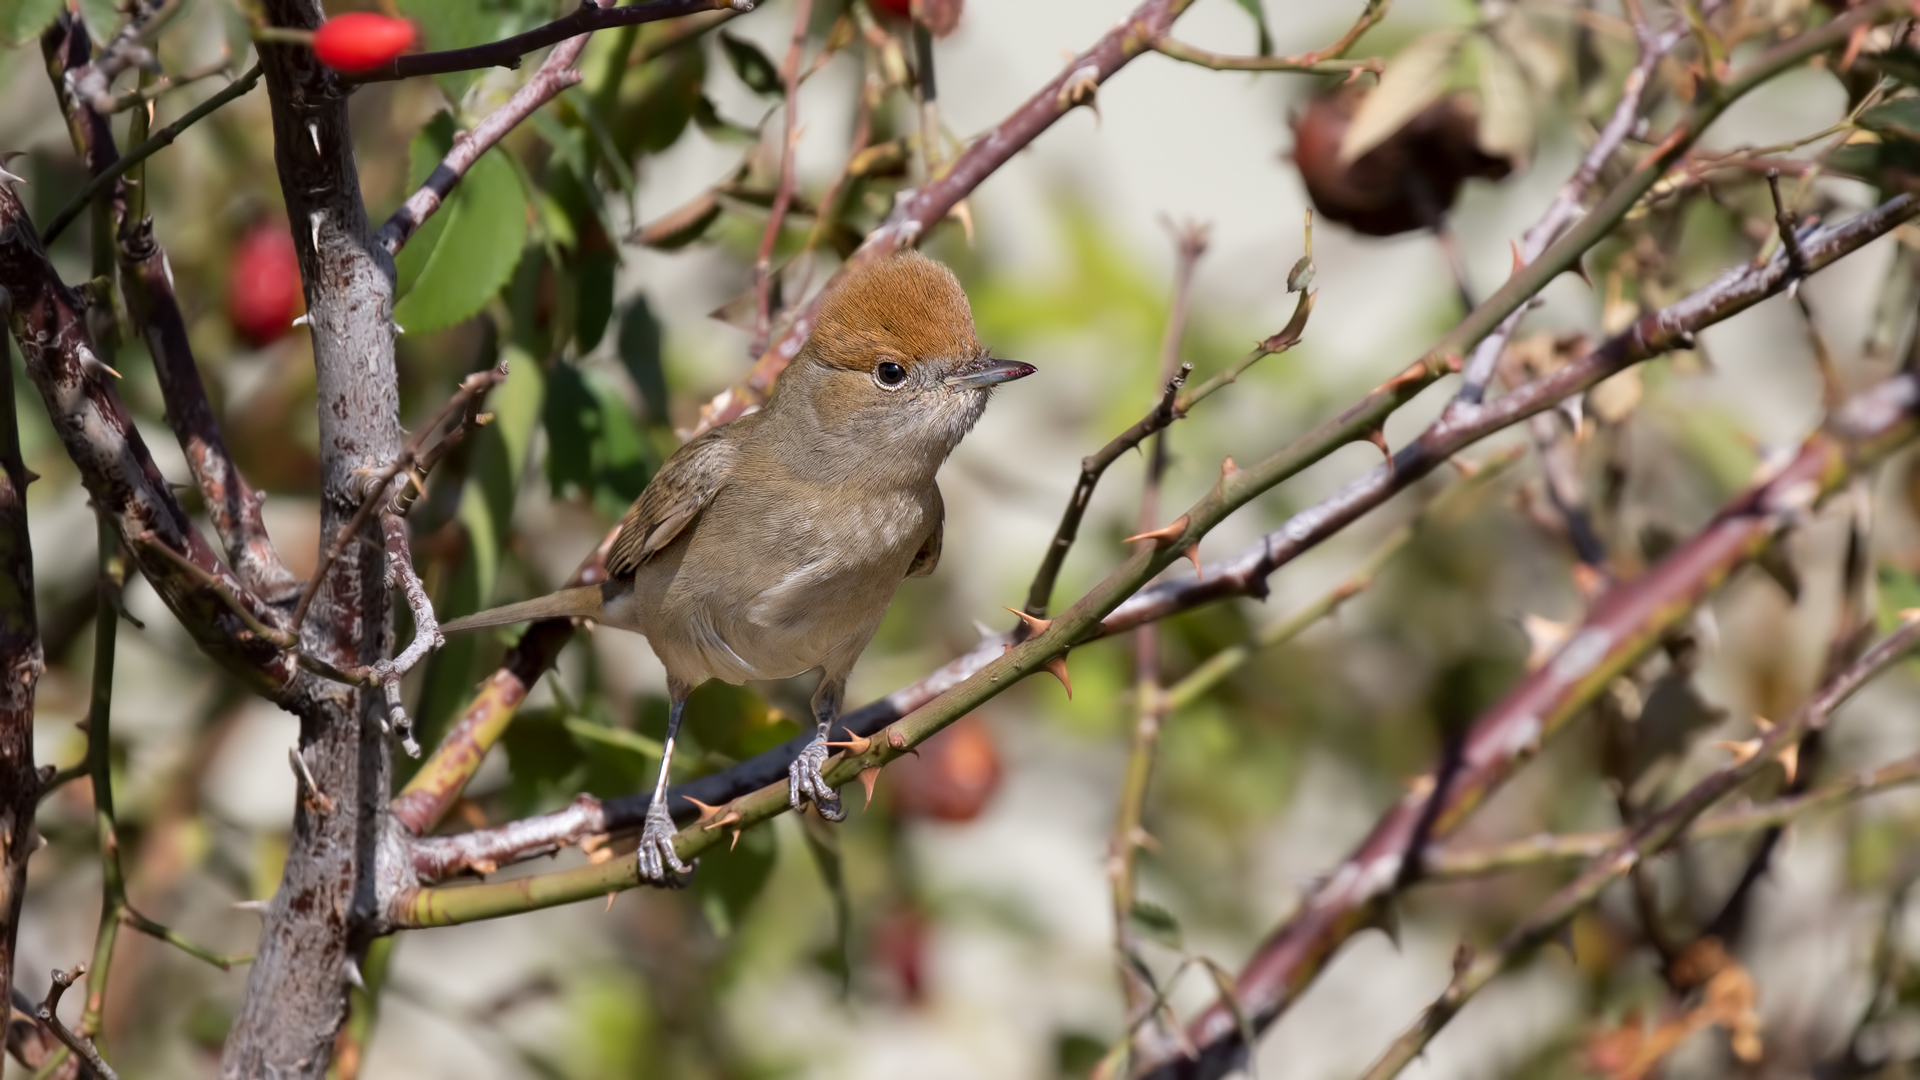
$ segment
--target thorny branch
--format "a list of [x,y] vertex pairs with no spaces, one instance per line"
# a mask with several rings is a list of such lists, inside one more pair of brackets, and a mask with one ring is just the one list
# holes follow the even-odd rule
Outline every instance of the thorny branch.
[[439,207],[479,158],[539,108],[581,80],[582,74],[573,66],[584,49],[589,35],[583,34],[565,40],[553,49],[533,76],[504,103],[471,129],[456,136],[453,147],[415,192],[393,212],[375,235],[375,242],[394,256]]
[[754,264],[755,326],[751,351],[755,356],[765,349],[773,314],[770,308],[774,274],[772,261],[787,211],[794,197],[796,182],[795,159],[798,148],[798,96],[803,55],[813,0],[796,0],[793,28],[789,46],[779,71],[784,87],[782,143],[777,186]]
[[[1686,839],[1699,841],[1777,828],[1819,811],[1920,782],[1920,754],[1871,769],[1850,773],[1799,794],[1785,796],[1757,804],[1704,815],[1683,833]],[[1627,829],[1575,834],[1541,834],[1530,838],[1479,847],[1429,848],[1422,858],[1423,878],[1429,881],[1467,880],[1531,866],[1594,860],[1629,840]]]
[[[1128,1030],[1152,1041],[1164,1033],[1150,1025],[1163,1011],[1152,1004],[1156,996],[1144,969],[1132,920],[1137,895],[1136,856],[1145,839],[1143,817],[1161,725],[1168,712],[1159,676],[1160,656],[1158,626],[1149,623],[1135,631],[1135,711],[1132,741],[1121,785],[1119,805],[1110,835],[1107,871],[1111,894],[1114,943]],[[1171,417],[1173,403],[1193,366],[1179,361],[1191,304],[1195,269],[1208,244],[1209,227],[1191,223],[1172,227],[1177,253],[1173,298],[1163,339],[1160,377],[1167,385],[1155,414]],[[1161,485],[1168,459],[1165,430],[1153,434],[1148,453],[1138,517],[1138,532],[1148,534],[1159,522]],[[1177,1018],[1167,1015],[1168,1029],[1177,1029]]]
[[1477,992],[1512,965],[1552,939],[1557,930],[1582,909],[1597,900],[1603,888],[1641,863],[1661,853],[1699,816],[1770,764],[1809,732],[1824,729],[1833,711],[1878,673],[1920,644],[1920,615],[1908,615],[1903,625],[1874,645],[1861,658],[1830,681],[1794,715],[1763,735],[1757,752],[1713,772],[1632,831],[1621,842],[1592,861],[1577,877],[1504,937],[1496,949],[1458,967],[1448,988],[1365,1074],[1365,1080],[1389,1080],[1400,1073]]
[[86,186],[51,219],[44,233],[44,243],[52,243],[77,216],[104,190],[140,162],[173,143],[182,132],[218,109],[251,91],[263,73],[257,62],[242,76],[183,115],[180,119],[157,130],[104,171],[96,173]]
[[102,1058],[91,1039],[74,1033],[60,1020],[57,1010],[62,997],[71,984],[88,970],[84,963],[69,971],[54,970],[47,995],[36,1014],[39,1021],[53,1031],[57,1038],[79,1057],[99,1076],[109,1080],[118,1080],[117,1075]]
[[1349,61],[1341,59],[1365,32],[1385,18],[1392,0],[1369,0],[1360,16],[1340,39],[1322,49],[1287,57],[1253,57],[1231,56],[1200,49],[1174,39],[1164,31],[1150,42],[1153,50],[1171,58],[1216,70],[1279,71],[1328,74],[1349,73],[1362,70],[1378,73],[1384,69],[1384,63],[1377,58]]
[[[1541,218],[1525,232],[1515,251],[1517,263],[1532,263],[1577,219],[1602,170],[1633,132],[1639,120],[1639,109],[1654,72],[1667,55],[1687,36],[1683,26],[1660,33],[1640,31],[1638,59],[1625,78],[1620,99],[1610,117],[1568,181],[1560,189]],[[1496,369],[1499,358],[1528,309],[1524,306],[1515,309],[1475,347],[1465,367],[1456,400],[1469,405],[1481,403]]]
[[[1633,327],[1551,374],[1473,411],[1470,423],[1444,417],[1393,458],[1320,504],[1294,515],[1284,526],[1238,555],[1206,566],[1199,580],[1184,577],[1138,590],[1077,636],[1076,643],[1110,635],[1229,596],[1263,596],[1267,575],[1422,478],[1471,444],[1589,388],[1618,371],[1681,345],[1703,328],[1723,320],[1786,288],[1783,259],[1762,267],[1742,266],[1665,310],[1649,314]],[[941,699],[1003,659],[1013,637],[995,635],[915,684],[843,716],[836,734],[866,738]],[[669,793],[670,807],[678,820],[694,815],[693,798],[718,807],[784,781],[785,769],[806,739],[798,737],[738,765],[675,786]],[[557,815],[528,819],[519,834],[541,837],[537,854],[585,836],[637,828],[651,800],[645,794],[589,804],[584,797]],[[1813,270],[1830,265],[1920,213],[1920,201],[1904,194],[1854,219],[1810,232],[1804,241]],[[487,737],[486,744],[457,743],[468,774],[508,720],[499,710],[516,706],[545,662],[530,648],[512,674],[495,674],[467,715]],[[1214,494],[1233,484],[1271,484],[1360,435],[1353,419],[1345,426],[1308,433],[1256,467],[1235,471]],[[416,865],[423,877],[462,865],[462,849],[471,848],[483,860],[503,866],[519,858],[500,829],[415,841]],[[1057,651],[1024,654],[1020,676],[1041,668]],[[567,623],[557,639],[544,631],[534,649],[558,651]],[[435,822],[452,799],[442,787],[433,802]],[[1139,567],[1121,567],[1126,580],[1143,580]],[[564,882],[551,896],[545,903],[567,902]],[[1241,502],[1257,492],[1250,486],[1232,489]],[[1119,591],[1113,577],[1092,595]],[[410,785],[401,800],[428,798]],[[1146,574],[1164,566],[1171,552]]]
[[[1443,418],[1397,456],[1233,560],[1208,568],[1203,581],[1176,580],[1133,593],[1228,512],[1295,469],[1300,452],[1288,448],[1254,467],[1233,472],[1187,514],[1190,523],[1173,545],[1136,554],[1069,610],[1027,641],[1004,651],[992,641],[886,702],[848,716],[842,723],[868,746],[832,760],[827,779],[840,784],[905,752],[1014,682],[1060,658],[1068,647],[1225,596],[1254,593],[1271,571],[1426,474],[1463,448],[1678,342],[1784,288],[1784,260],[1777,258],[1764,267],[1742,266],[1671,308],[1653,314],[1583,358],[1476,411],[1471,424]],[[1548,666],[1570,678],[1598,671],[1621,650],[1647,645],[1648,604],[1709,587],[1790,519],[1766,501],[1786,499],[1797,510],[1828,480],[1867,455],[1883,453],[1908,431],[1901,395],[1914,388],[1897,380],[1860,399],[1836,423],[1847,439],[1816,434],[1794,463],[1697,539],[1707,562],[1674,556],[1668,576],[1651,575],[1594,612],[1610,629],[1568,644],[1586,650],[1579,667]],[[631,864],[586,867],[496,885],[404,891],[389,910],[396,927],[477,920],[603,894],[637,884]],[[1466,747],[1468,773],[1448,791],[1463,808],[1536,743],[1514,734],[1522,720],[1538,734],[1549,715],[1533,697],[1574,694],[1560,703],[1571,713],[1581,687],[1556,681],[1515,690],[1516,705],[1490,735],[1477,730]],[[1413,799],[1375,830],[1383,852],[1365,848],[1367,864],[1391,854],[1393,874],[1348,875],[1323,919],[1317,907],[1307,935],[1314,957],[1351,932],[1350,919],[1398,874],[1405,830],[1426,813],[1425,799]],[[743,829],[785,811],[784,781],[738,792],[770,765],[759,758],[673,790],[676,802],[705,784],[718,813]],[[1823,267],[1920,212],[1920,203],[1904,194],[1846,223],[1817,230],[1805,238],[1810,267]],[[1269,1023],[1290,991],[1287,974],[1309,972],[1290,952],[1278,961],[1257,960],[1239,980],[1249,1014]],[[1210,1012],[1189,1029],[1203,1059],[1222,1064],[1238,1052],[1223,1043],[1235,1026],[1214,1023]],[[458,864],[457,848],[466,843],[501,855],[495,831],[437,839],[441,865]],[[638,824],[631,799],[606,803],[594,833]],[[680,856],[690,859],[718,838],[690,827],[677,840]],[[582,824],[594,816],[578,802],[566,814]],[[914,712],[890,723],[889,706],[895,701]],[[556,831],[521,822],[551,845]],[[1443,835],[1453,819],[1443,814],[1433,835]],[[1362,878],[1372,884],[1356,895],[1351,888]],[[1590,656],[1597,641],[1614,651]]]

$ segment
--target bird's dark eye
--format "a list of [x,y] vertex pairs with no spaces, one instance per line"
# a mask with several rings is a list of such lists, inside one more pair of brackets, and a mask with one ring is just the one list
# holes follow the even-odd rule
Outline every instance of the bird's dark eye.
[[902,365],[891,361],[885,361],[876,366],[875,373],[875,378],[883,387],[896,387],[902,384],[907,376],[907,371]]

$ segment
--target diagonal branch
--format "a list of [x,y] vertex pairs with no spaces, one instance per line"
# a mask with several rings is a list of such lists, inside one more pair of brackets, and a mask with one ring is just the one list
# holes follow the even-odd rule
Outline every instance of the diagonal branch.
[[1708,775],[1672,803],[1631,831],[1620,843],[1599,856],[1531,916],[1507,934],[1495,950],[1458,967],[1447,989],[1365,1074],[1364,1080],[1390,1080],[1401,1072],[1480,989],[1549,940],[1581,910],[1597,901],[1605,887],[1643,862],[1661,853],[1710,807],[1745,783],[1808,733],[1825,729],[1833,711],[1878,673],[1920,645],[1920,618],[1911,613],[1902,624],[1829,682],[1787,721],[1777,725],[1763,737],[1758,752]]
[[[1202,579],[1183,578],[1138,590],[1097,621],[1087,620],[1073,636],[1075,643],[1113,634],[1230,596],[1264,596],[1266,576],[1425,476],[1462,449],[1596,384],[1619,370],[1679,346],[1701,329],[1730,317],[1787,287],[1784,261],[1778,257],[1763,267],[1741,266],[1692,296],[1648,317],[1591,353],[1473,413],[1472,423],[1442,418],[1386,465],[1382,465],[1233,558],[1206,565]],[[842,717],[841,726],[850,737],[869,737],[950,694],[1002,660],[1013,637],[994,635],[919,682]],[[670,808],[681,820],[694,814],[693,798],[711,805],[728,804],[785,779],[786,769],[807,738],[802,735],[736,766],[676,786],[669,792]],[[1904,194],[1857,218],[1810,233],[1805,245],[1813,268],[1829,265],[1920,214],[1920,200]],[[532,682],[524,676],[537,656],[529,651],[513,674],[497,673],[461,723],[486,737],[484,746],[460,742],[459,758],[470,772]],[[562,812],[573,829],[529,825],[547,844],[639,827],[651,800],[643,794],[587,805],[583,799]],[[500,866],[516,857],[498,829],[477,833],[415,841],[416,863],[427,881],[442,867],[459,868],[463,847]],[[1249,476],[1279,476],[1286,464],[1313,460],[1356,436],[1327,444],[1319,431],[1302,437],[1263,463],[1222,480],[1239,504],[1266,487],[1233,488]],[[441,784],[404,791],[398,804],[417,800],[402,820],[437,821],[453,798]],[[1101,596],[1125,596],[1115,578],[1143,582],[1177,555],[1170,553],[1144,571],[1133,561],[1095,591]],[[1059,652],[1024,653],[1019,675],[1025,676]],[[535,648],[557,650],[568,630],[562,620],[559,642],[544,628]],[[1002,672],[988,677],[997,686],[1014,678]]]
[[[1100,85],[1142,52],[1147,42],[1166,31],[1194,0],[1146,0],[1085,52],[1070,59],[1062,72],[1044,86],[990,132],[967,147],[936,179],[901,193],[885,222],[871,233],[847,265],[859,265],[918,242],[983,181],[1067,113],[1094,100]],[[812,332],[818,306],[819,295],[798,309],[784,332],[776,338],[743,379],[703,406],[695,434],[749,413],[763,404],[779,375]]]
[[[132,418],[108,380],[83,323],[84,301],[58,279],[15,191],[0,184],[0,287],[11,299],[8,322],[57,432],[97,509],[111,517],[128,549],[144,553],[140,568],[203,651],[274,701],[285,702],[294,691],[295,663],[275,646],[256,637],[219,597],[202,585],[204,577],[216,580],[262,621],[275,622],[279,616],[232,575],[185,513],[145,447]],[[203,578],[191,576],[136,541],[147,535],[196,566]]]
[[471,47],[402,56],[379,68],[346,76],[346,81],[357,83],[384,81],[492,67],[519,68],[525,54],[603,29],[647,23],[699,13],[730,9],[742,13],[753,10],[755,0],[655,0],[616,7],[601,7],[591,0],[585,0],[574,12],[528,32],[489,43]]

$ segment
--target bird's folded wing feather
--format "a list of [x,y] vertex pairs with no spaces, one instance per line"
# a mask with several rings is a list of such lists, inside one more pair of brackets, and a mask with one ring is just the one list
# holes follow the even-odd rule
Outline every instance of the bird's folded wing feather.
[[934,490],[934,525],[917,552],[907,572],[907,577],[923,577],[933,574],[941,558],[943,538],[944,501],[936,486]]
[[607,570],[613,578],[628,578],[667,546],[708,506],[729,477],[736,449],[725,427],[717,428],[685,444],[667,460],[624,517],[619,535],[607,558]]

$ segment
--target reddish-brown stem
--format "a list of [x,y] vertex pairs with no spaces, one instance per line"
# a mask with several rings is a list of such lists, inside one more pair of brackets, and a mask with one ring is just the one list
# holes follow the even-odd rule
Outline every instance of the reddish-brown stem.
[[756,258],[754,271],[756,304],[755,329],[751,352],[755,356],[765,350],[773,313],[770,309],[773,276],[772,261],[786,213],[793,199],[796,180],[795,163],[797,128],[798,93],[806,34],[813,0],[797,0],[791,39],[780,69],[784,87],[783,130],[778,182]]

